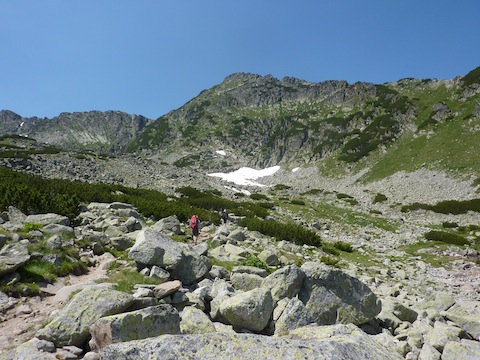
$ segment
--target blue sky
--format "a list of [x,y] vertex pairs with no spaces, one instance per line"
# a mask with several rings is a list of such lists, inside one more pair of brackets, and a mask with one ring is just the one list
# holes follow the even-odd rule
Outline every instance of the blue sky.
[[204,90],[222,82],[225,77],[235,72],[246,72],[277,77],[292,76],[312,82],[330,80],[365,81],[379,84],[407,77],[447,79],[467,73],[480,65],[479,27],[480,0],[443,1],[381,0],[291,0],[192,0],[186,1],[134,0],[0,0],[0,109],[7,109],[24,116],[52,117],[64,112],[99,110],[119,110],[134,114],[140,114],[154,119],[181,106]]

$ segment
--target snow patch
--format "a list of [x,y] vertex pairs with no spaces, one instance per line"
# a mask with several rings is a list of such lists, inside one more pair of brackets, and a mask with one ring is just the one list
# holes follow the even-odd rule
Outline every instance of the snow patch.
[[298,172],[297,171],[301,168],[298,167],[293,169],[292,168],[292,173]]
[[21,128],[25,123],[26,122],[21,122],[20,125]]
[[223,156],[226,156],[226,152],[222,150],[217,150],[216,153]]
[[238,185],[248,185],[265,187],[265,185],[251,181],[263,177],[272,175],[280,169],[280,166],[274,166],[269,168],[258,170],[246,167],[243,167],[233,172],[229,173],[215,173],[207,174],[210,176],[219,177],[226,181],[234,183]]
[[224,186],[225,189],[236,192],[237,193],[242,193],[246,195],[246,196],[250,196],[251,194],[251,192],[247,190],[239,189],[238,189],[234,187]]

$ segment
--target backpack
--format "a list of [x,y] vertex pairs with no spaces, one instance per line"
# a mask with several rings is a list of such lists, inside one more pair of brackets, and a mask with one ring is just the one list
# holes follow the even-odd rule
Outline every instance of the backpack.
[[193,215],[190,220],[190,222],[189,227],[193,229],[194,228],[198,227],[198,217],[195,215]]

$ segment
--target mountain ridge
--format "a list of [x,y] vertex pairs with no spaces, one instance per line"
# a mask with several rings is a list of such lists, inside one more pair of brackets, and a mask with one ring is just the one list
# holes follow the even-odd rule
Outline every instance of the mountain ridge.
[[[235,73],[226,77],[223,82],[201,92],[181,107],[153,120],[119,111],[62,113],[52,119],[26,118],[7,110],[0,111],[0,135],[11,134],[26,135],[66,150],[83,150],[116,155],[137,154],[145,158],[161,158],[163,162],[179,168],[184,167],[205,171],[231,171],[243,166],[259,168],[278,165],[290,168],[301,166],[317,166],[325,176],[352,170],[359,171],[383,162],[383,168],[393,168],[387,175],[393,175],[396,165],[407,171],[429,167],[442,171],[475,174],[480,168],[471,160],[480,155],[475,149],[480,125],[480,66],[462,77],[446,80],[405,78],[396,82],[381,84],[362,82],[351,84],[343,80],[332,80],[316,83],[290,77],[279,80],[271,75],[264,76],[246,73]],[[447,144],[453,156],[444,149],[437,155],[436,151],[441,144]],[[380,175],[367,172],[366,178],[374,178]],[[456,142],[456,138],[464,139],[465,147]],[[226,156],[218,156],[217,150],[225,151]]]

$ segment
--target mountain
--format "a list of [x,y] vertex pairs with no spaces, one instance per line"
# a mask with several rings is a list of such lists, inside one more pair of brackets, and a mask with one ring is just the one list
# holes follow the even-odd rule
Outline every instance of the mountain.
[[[478,177],[480,170],[480,146],[480,66],[462,77],[446,80],[405,78],[395,82],[382,84],[362,83],[349,84],[345,81],[329,81],[314,83],[289,77],[279,80],[270,75],[264,76],[243,73],[231,74],[222,83],[204,91],[181,107],[153,121],[138,115],[131,115],[117,111],[63,113],[51,119],[25,118],[10,111],[0,111],[0,134],[26,135],[42,143],[47,143],[66,150],[88,150],[98,153],[139,158],[123,168],[131,168],[143,161],[154,166],[153,173],[161,166],[170,166],[169,173],[195,170],[200,173],[233,171],[243,166],[259,168],[278,165],[285,169],[300,167],[316,167],[323,176],[337,176],[361,172],[361,182],[381,179],[403,170],[409,172],[421,169],[451,173],[466,179]],[[121,173],[122,178],[131,176]]]
[[[132,152],[142,151],[147,154],[157,153],[179,166],[199,165],[210,168],[235,167],[239,164],[260,167],[282,164],[293,167],[316,163],[327,165],[333,158],[341,167],[364,166],[368,159],[383,160],[389,153],[391,158],[399,157],[394,164],[407,170],[422,167],[426,163],[441,162],[434,166],[444,170],[460,170],[471,166],[471,160],[479,155],[477,145],[480,108],[479,71],[479,67],[465,76],[449,80],[417,79],[403,79],[396,82],[379,85],[368,83],[349,84],[344,81],[331,81],[312,83],[288,77],[281,80],[271,77],[240,73],[229,76],[220,84],[202,92],[182,107],[161,117],[151,124],[126,149]],[[435,154],[438,145],[456,155],[449,159],[443,150]],[[230,156],[220,157],[215,155],[215,150],[223,150]],[[457,142],[458,137],[463,139],[463,144]]]
[[0,135],[15,134],[31,137],[40,142],[51,144],[64,149],[87,150],[108,153],[117,153],[123,150],[130,141],[138,136],[152,120],[139,115],[132,115],[118,111],[110,111],[102,112],[98,111],[65,113],[51,119],[41,119],[36,117],[26,118],[7,110],[2,110],[0,114]]

